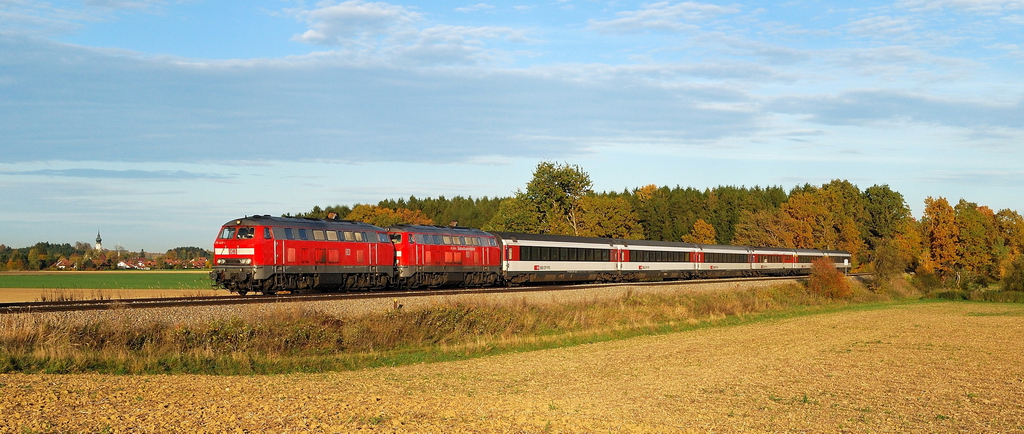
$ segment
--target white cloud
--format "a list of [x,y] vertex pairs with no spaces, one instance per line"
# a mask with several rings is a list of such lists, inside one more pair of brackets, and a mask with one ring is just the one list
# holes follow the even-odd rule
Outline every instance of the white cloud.
[[1018,0],[901,0],[899,4],[910,9],[923,10],[931,10],[947,8],[952,9],[960,9],[972,12],[987,13],[997,13],[1024,9],[1024,1]]
[[166,3],[166,1],[160,0],[86,0],[82,3],[88,6],[110,9],[147,9],[156,6],[162,5]]
[[404,7],[381,2],[369,3],[358,0],[353,0],[337,4],[328,3],[317,9],[293,9],[287,10],[298,18],[310,24],[311,28],[304,33],[294,36],[293,40],[306,43],[322,45],[346,45],[364,39],[382,36],[393,36],[397,33],[414,30],[414,23],[422,19],[420,14],[409,10]]
[[43,35],[64,34],[80,29],[82,22],[97,21],[102,19],[94,14],[64,7],[56,7],[50,3],[27,0],[0,0],[0,32],[10,32],[14,33]]
[[607,21],[589,20],[589,27],[594,30],[605,33],[635,33],[650,30],[668,32],[681,32],[695,30],[700,27],[690,22],[700,22],[726,14],[738,13],[739,9],[732,7],[725,7],[712,4],[689,2],[684,2],[672,4],[668,1],[650,4],[645,4],[643,9],[632,11],[623,11],[616,14],[619,18]]
[[1009,15],[1001,18],[1000,20],[1011,24],[1024,25],[1024,15],[1019,15],[1015,14],[1013,15]]
[[373,3],[355,0],[337,4],[327,4],[317,9],[294,9],[287,11],[294,16],[309,23],[311,28],[306,32],[294,36],[293,40],[320,45],[341,46],[339,50],[328,53],[315,53],[308,57],[332,57],[346,59],[347,63],[413,65],[464,65],[495,62],[499,60],[510,61],[512,55],[502,50],[487,48],[487,40],[496,40],[515,43],[534,42],[522,31],[507,27],[486,26],[482,27],[439,25],[424,27],[419,25],[425,21],[422,15],[403,7],[380,2]]
[[495,8],[495,6],[489,4],[483,3],[477,3],[477,4],[465,7],[456,8],[455,11],[466,13],[472,12],[483,11],[493,11]]
[[849,29],[850,33],[868,36],[894,36],[906,34],[911,32],[919,27],[905,18],[895,18],[888,16],[878,16],[859,20],[849,23],[846,27]]

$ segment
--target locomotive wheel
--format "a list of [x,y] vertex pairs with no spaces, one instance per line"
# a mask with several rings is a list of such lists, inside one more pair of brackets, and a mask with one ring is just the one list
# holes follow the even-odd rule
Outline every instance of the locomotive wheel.
[[244,290],[240,290],[237,292],[239,296],[244,296],[249,292],[245,290]]

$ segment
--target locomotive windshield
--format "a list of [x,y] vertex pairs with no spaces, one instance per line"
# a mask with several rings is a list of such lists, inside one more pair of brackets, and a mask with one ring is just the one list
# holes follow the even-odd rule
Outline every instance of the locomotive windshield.
[[221,239],[231,239],[233,238],[235,234],[236,228],[232,227],[224,227],[219,237]]

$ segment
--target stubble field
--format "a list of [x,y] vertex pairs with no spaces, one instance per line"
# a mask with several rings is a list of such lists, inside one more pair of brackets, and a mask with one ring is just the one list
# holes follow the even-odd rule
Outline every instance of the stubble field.
[[392,432],[728,432],[740,431],[957,432],[1024,432],[1024,320],[1024,306],[1013,304],[923,302],[868,310],[860,309],[556,349],[451,362],[345,372],[267,376],[220,376],[0,375],[0,431],[200,432],[204,431],[347,432],[358,429]]

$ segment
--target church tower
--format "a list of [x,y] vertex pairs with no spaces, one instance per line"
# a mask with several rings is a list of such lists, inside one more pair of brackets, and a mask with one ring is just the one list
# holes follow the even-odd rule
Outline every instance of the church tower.
[[101,239],[99,231],[98,230],[95,246],[95,250],[100,251],[102,250],[102,239]]

